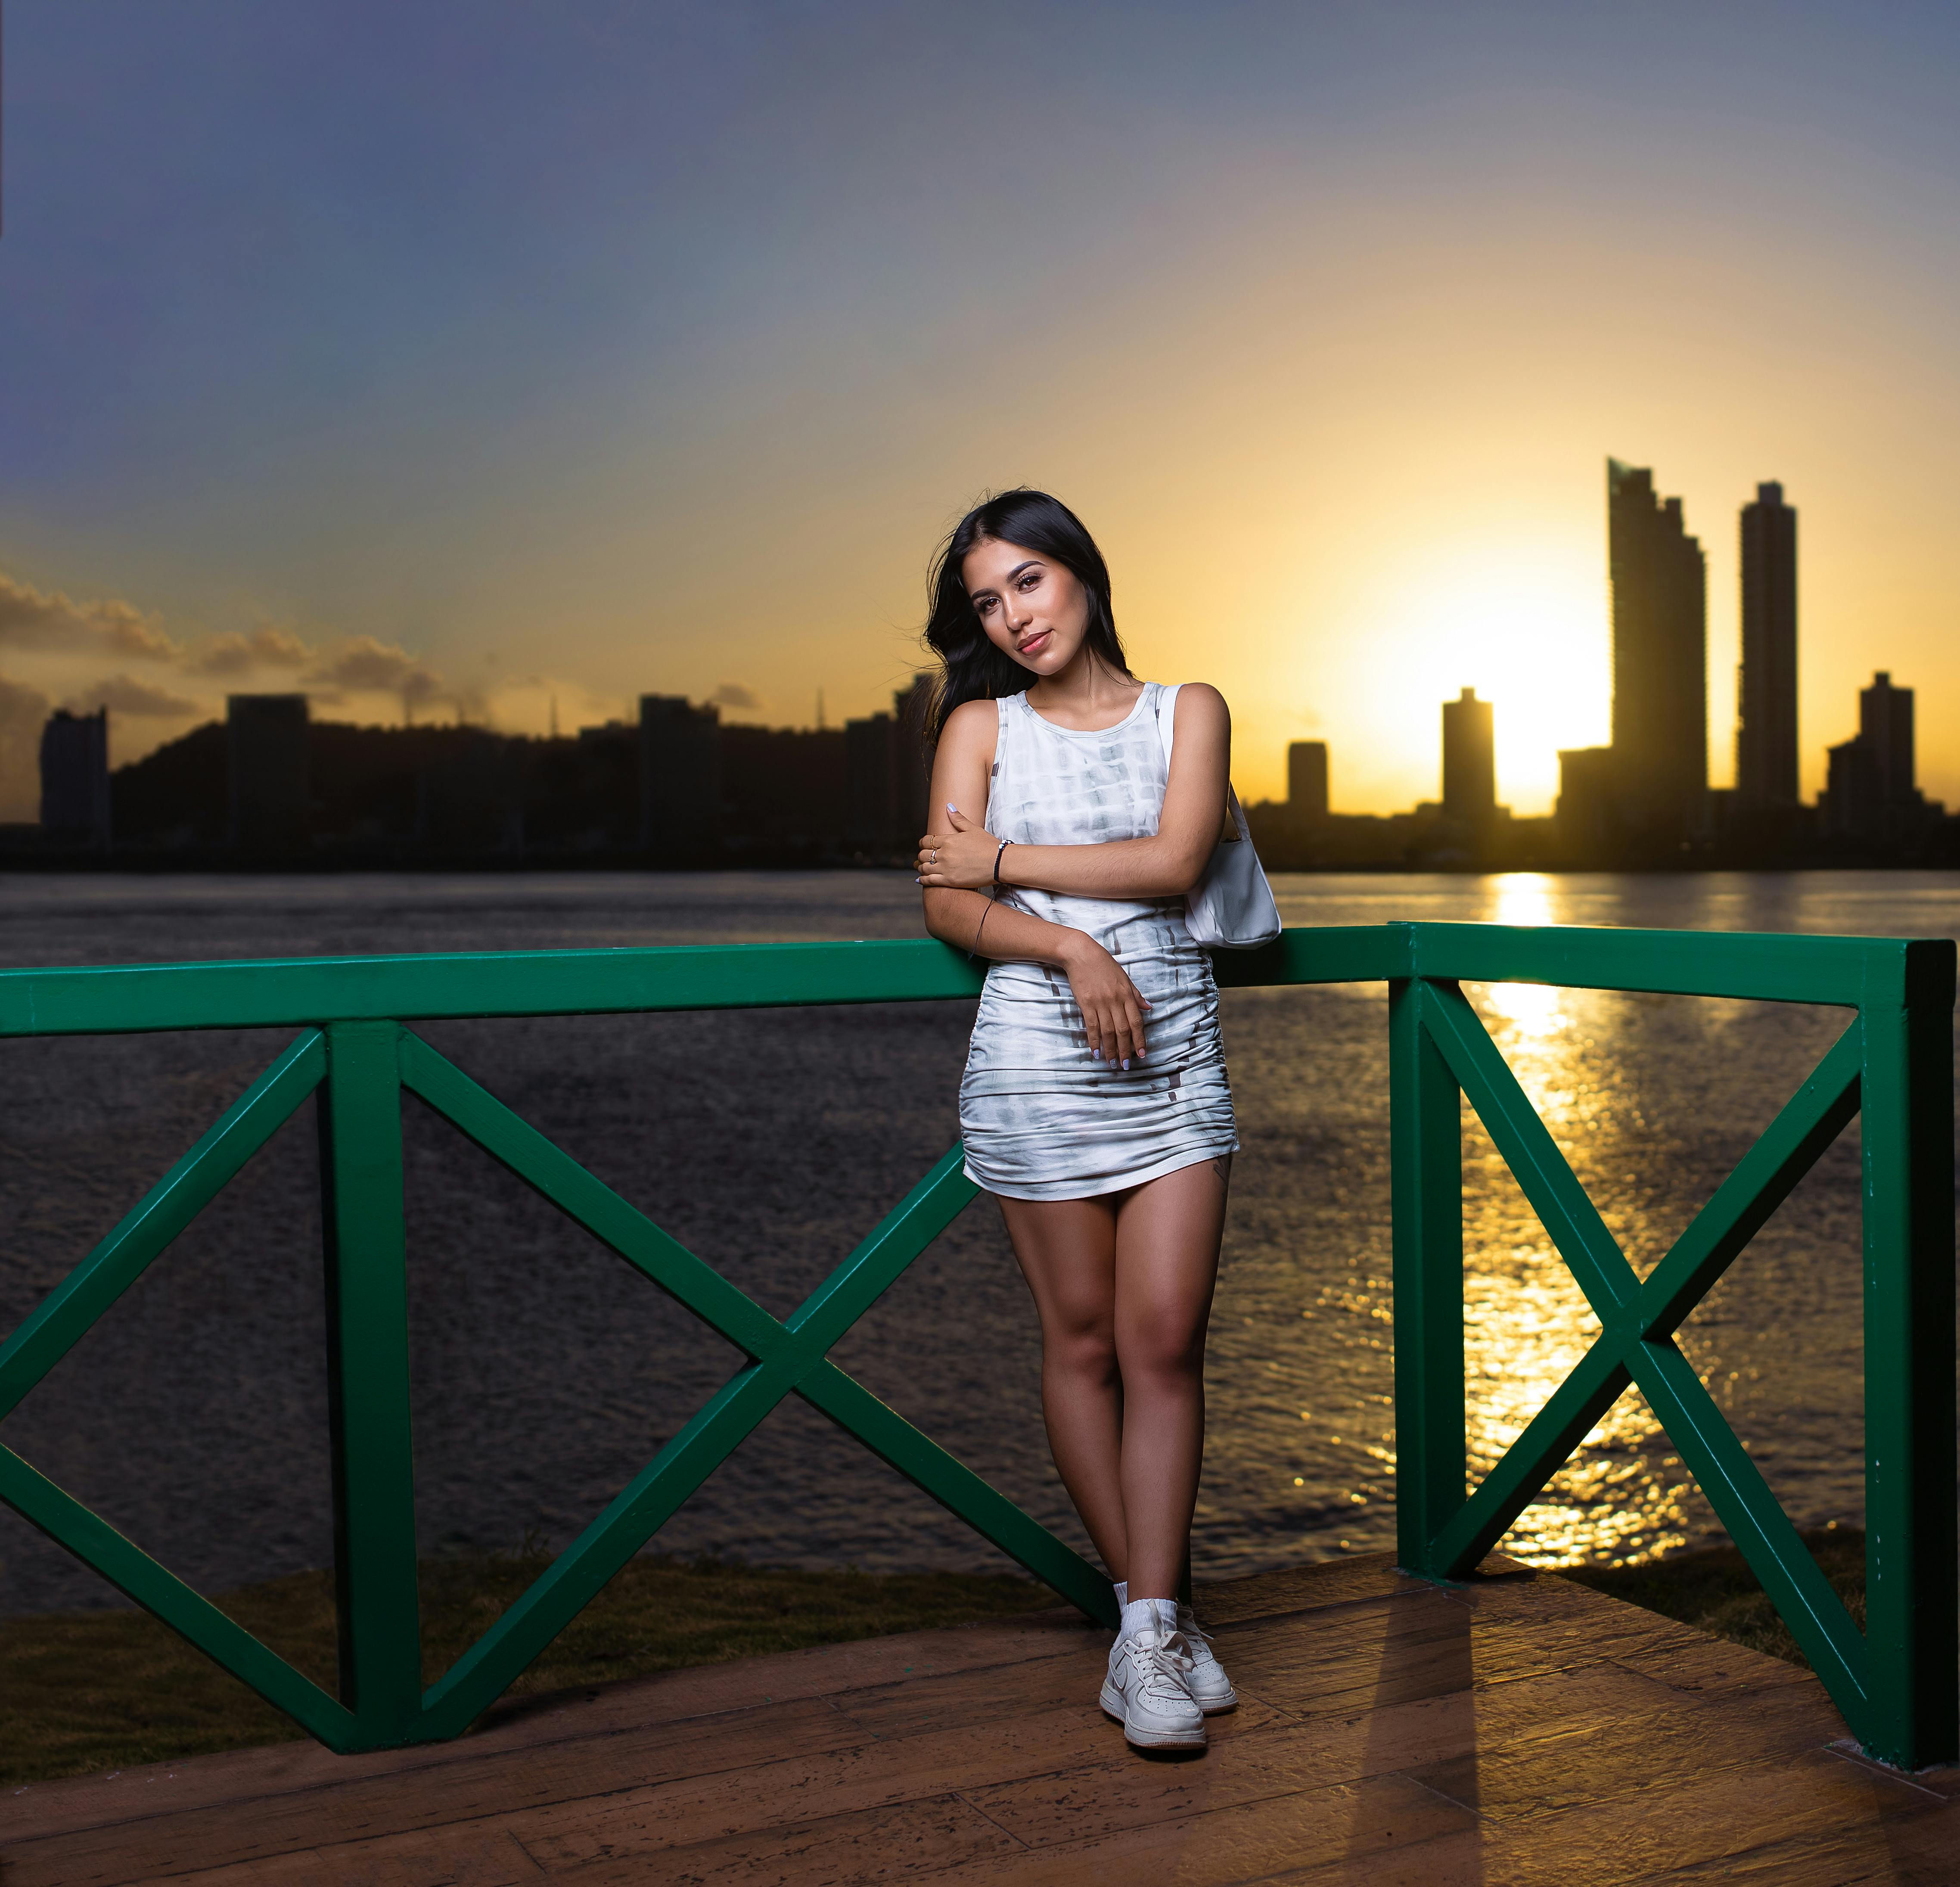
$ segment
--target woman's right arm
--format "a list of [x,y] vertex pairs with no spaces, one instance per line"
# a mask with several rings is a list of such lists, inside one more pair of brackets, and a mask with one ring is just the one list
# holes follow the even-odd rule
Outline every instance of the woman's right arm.
[[[1090,1052],[1125,1064],[1144,1055],[1144,1014],[1148,1006],[1112,956],[1085,932],[1050,922],[977,890],[928,886],[923,893],[925,926],[930,934],[951,945],[994,960],[1047,963],[1068,975],[1085,1026]],[[958,807],[978,823],[986,810],[998,722],[995,705],[985,700],[965,704],[949,718],[934,756],[931,803],[935,813]]]

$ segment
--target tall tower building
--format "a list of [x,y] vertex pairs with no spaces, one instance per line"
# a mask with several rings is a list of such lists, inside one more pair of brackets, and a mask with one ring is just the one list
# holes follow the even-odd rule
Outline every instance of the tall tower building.
[[640,845],[666,863],[698,863],[712,856],[719,838],[722,807],[721,748],[719,708],[711,704],[695,707],[687,698],[643,695],[639,698]]
[[104,851],[110,846],[111,826],[107,708],[80,715],[57,709],[44,726],[40,750],[41,790],[40,824],[49,835],[71,842],[86,842]]
[[1917,799],[1914,744],[1914,692],[1894,686],[1888,671],[1877,671],[1872,685],[1860,692],[1860,737],[1871,751],[1875,775],[1882,801],[1891,805],[1906,804]]
[[1703,824],[1707,804],[1705,560],[1698,539],[1686,533],[1680,498],[1657,498],[1650,469],[1629,466],[1610,458],[1607,461],[1613,640],[1612,743],[1616,809],[1629,832],[1663,838],[1685,838]]
[[1739,720],[1736,740],[1736,794],[1739,803],[1761,807],[1793,807],[1799,801],[1797,683],[1796,511],[1784,503],[1780,483],[1760,483],[1756,501],[1740,513],[1742,657],[1739,674]]
[[1818,803],[1823,829],[1834,836],[1888,842],[1908,835],[1942,811],[1936,802],[1929,806],[1915,785],[1914,690],[1894,686],[1888,672],[1880,670],[1860,695],[1860,732],[1853,739],[1828,749],[1827,784]]
[[1442,807],[1445,816],[1475,827],[1485,825],[1494,818],[1496,812],[1493,704],[1477,699],[1474,689],[1465,687],[1457,701],[1443,704]]
[[1287,750],[1288,807],[1294,816],[1316,819],[1328,817],[1330,804],[1328,745],[1325,741],[1292,742]]

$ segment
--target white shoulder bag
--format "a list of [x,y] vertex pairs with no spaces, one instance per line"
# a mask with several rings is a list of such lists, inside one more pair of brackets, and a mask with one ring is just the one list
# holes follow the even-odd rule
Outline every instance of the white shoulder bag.
[[[1188,928],[1195,942],[1206,948],[1255,949],[1277,940],[1282,928],[1276,902],[1252,843],[1246,816],[1228,780],[1227,805],[1236,828],[1236,838],[1217,843],[1201,878],[1185,894]],[[1160,691],[1157,705],[1157,727],[1168,774],[1173,745],[1175,705],[1181,683]]]

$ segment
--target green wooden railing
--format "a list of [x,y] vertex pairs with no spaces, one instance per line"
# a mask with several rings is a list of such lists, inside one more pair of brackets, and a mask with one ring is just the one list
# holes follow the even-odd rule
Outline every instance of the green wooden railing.
[[[1270,949],[1218,959],[1228,985],[1389,984],[1399,1562],[1412,1574],[1451,1580],[1473,1568],[1629,1385],[1636,1383],[1868,1752],[1907,1768],[1960,1758],[1960,1630],[1957,1630],[1952,942],[1398,924],[1288,931]],[[954,1147],[791,1317],[780,1322],[676,1243],[414,1033],[407,1020],[947,999],[975,994],[980,972],[957,953],[925,941],[226,963],[0,972],[0,1036],[294,1026],[293,1042],[0,1348],[0,1418],[9,1413],[310,1095],[319,1091],[341,1676],[332,1697],[9,1449],[0,1449],[0,1497],[336,1750],[376,1749],[456,1736],[504,1690],[781,1399],[798,1394],[1092,1617],[1113,1623],[1110,1587],[1094,1568],[829,1361],[828,1351],[974,1195]],[[431,1687],[422,1685],[411,1443],[399,1096],[405,1087],[740,1350],[748,1361],[464,1656]],[[1459,988],[1462,982],[1529,982],[1837,1005],[1856,1012],[1844,1034],[1657,1267],[1638,1278]],[[1868,1586],[1866,1628],[1857,1631],[1672,1337],[1675,1330],[1840,1130],[1863,1110]],[[1474,1493],[1466,1493],[1461,1151],[1462,1097],[1475,1106],[1602,1324],[1591,1350]]]

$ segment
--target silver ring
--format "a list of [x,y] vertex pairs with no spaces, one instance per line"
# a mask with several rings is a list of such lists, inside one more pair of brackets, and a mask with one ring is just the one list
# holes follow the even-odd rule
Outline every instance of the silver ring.
[[939,861],[939,851],[935,848],[932,852],[931,857],[931,862],[935,867]]

